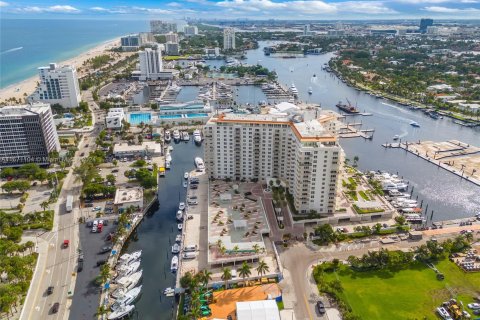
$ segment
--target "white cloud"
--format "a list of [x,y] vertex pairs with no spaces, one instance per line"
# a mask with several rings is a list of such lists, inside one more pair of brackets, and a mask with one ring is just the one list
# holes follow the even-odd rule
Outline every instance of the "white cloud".
[[175,2],[169,2],[171,3],[167,3],[166,6],[173,7],[181,7],[182,5],[181,3]]
[[480,13],[480,9],[472,8],[462,8],[464,9],[457,8],[453,8],[437,6],[428,6],[430,7],[425,7],[423,10],[435,13],[460,13],[467,14]]
[[449,2],[456,1],[454,0],[394,0],[397,2],[415,4],[436,4]]
[[476,0],[462,0],[459,2],[464,3],[468,3],[470,4],[475,3],[480,3],[480,1]]
[[68,5],[53,5],[55,6],[45,7],[31,6],[16,8],[14,10],[15,12],[36,13],[76,13],[80,12],[80,10],[72,6]]
[[383,2],[379,1],[345,1],[347,2],[336,3],[337,8],[339,11],[356,13],[375,14],[394,14],[398,12],[394,10],[385,6]]
[[91,7],[90,10],[100,12],[109,12],[109,9],[108,9],[101,7]]
[[9,5],[9,3],[2,1],[0,1],[0,7],[5,7]]

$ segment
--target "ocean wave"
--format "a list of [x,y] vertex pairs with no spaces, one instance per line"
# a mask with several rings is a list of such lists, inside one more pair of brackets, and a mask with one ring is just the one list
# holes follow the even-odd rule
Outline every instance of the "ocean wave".
[[4,54],[12,52],[18,51],[23,49],[23,47],[16,47],[18,48],[14,48],[1,52],[0,54]]

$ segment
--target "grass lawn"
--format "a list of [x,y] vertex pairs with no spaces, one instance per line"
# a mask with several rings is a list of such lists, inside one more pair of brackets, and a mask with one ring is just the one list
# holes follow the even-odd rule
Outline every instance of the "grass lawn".
[[443,260],[436,265],[437,269],[445,275],[445,280],[441,281],[436,279],[435,272],[421,263],[415,262],[411,268],[394,272],[388,270],[365,272],[354,272],[347,266],[342,266],[336,273],[325,273],[328,281],[339,279],[344,289],[342,295],[348,305],[349,304],[355,314],[366,320],[377,319],[387,319],[391,320],[398,319],[438,319],[435,314],[435,308],[445,301],[452,297],[450,292],[465,305],[473,301],[473,296],[478,295],[480,290],[480,273],[465,274],[453,263],[448,260]]

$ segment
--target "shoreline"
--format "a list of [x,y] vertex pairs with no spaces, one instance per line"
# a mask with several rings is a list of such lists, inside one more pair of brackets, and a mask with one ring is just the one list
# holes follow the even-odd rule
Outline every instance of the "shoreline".
[[[37,82],[39,81],[38,74],[16,83],[12,84],[0,89],[0,102],[6,102],[7,99],[13,98],[22,100],[27,96],[34,92],[37,86]],[[77,69],[87,60],[98,55],[102,54],[113,47],[119,44],[120,36],[112,39],[107,40],[92,48],[86,51],[82,52],[75,56],[69,59],[64,60],[55,62],[59,65],[71,64],[75,65]],[[81,75],[79,72],[79,79]]]

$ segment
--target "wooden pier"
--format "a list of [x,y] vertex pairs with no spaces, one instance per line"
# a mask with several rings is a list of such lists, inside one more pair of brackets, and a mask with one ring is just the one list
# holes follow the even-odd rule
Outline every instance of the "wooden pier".
[[356,127],[360,126],[363,124],[361,123],[353,123],[351,124],[345,124],[344,126],[340,127],[339,133],[339,137],[342,138],[354,138],[361,137],[365,139],[372,139],[375,129],[357,129]]

